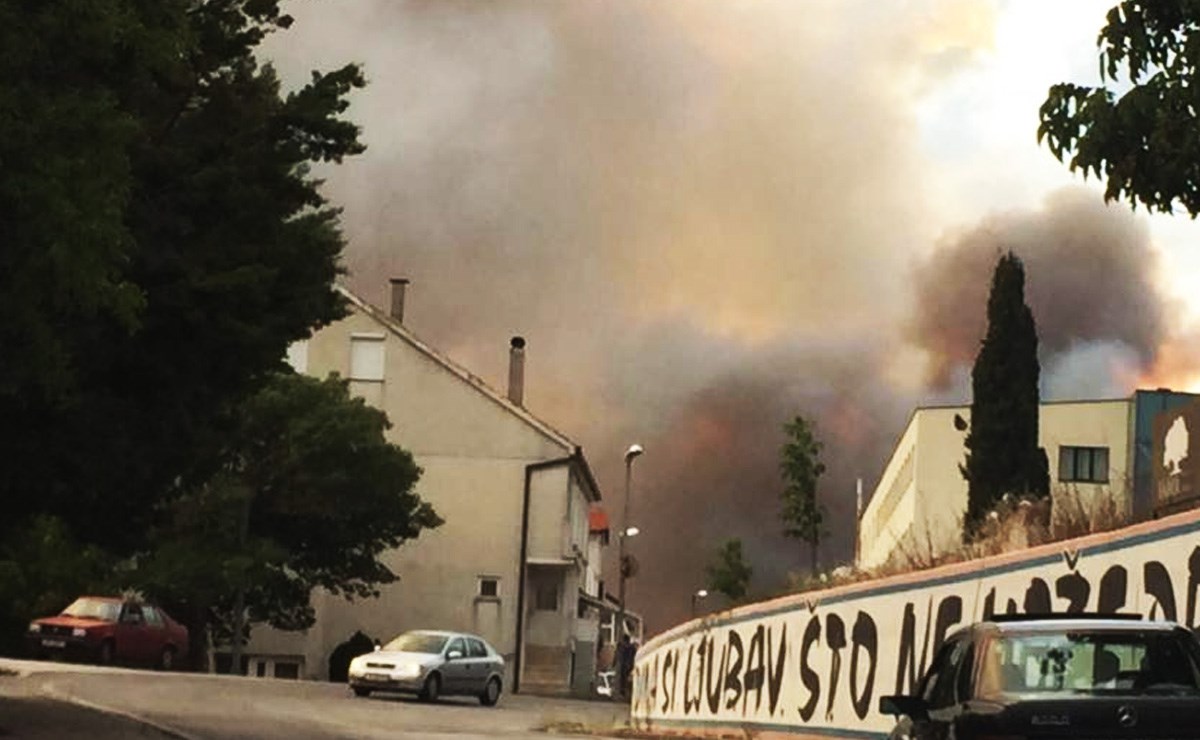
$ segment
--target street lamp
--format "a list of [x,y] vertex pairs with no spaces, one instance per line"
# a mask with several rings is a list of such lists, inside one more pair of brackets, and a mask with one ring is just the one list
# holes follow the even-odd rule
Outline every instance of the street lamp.
[[619,553],[619,604],[613,639],[617,650],[618,678],[619,693],[624,694],[626,689],[627,661],[626,651],[622,649],[625,632],[626,597],[626,540],[638,533],[638,529],[629,525],[632,472],[633,461],[645,451],[639,444],[634,444],[629,447],[624,456],[626,472],[625,479],[625,492],[621,525],[621,533],[618,539]]
[[704,589],[699,590],[694,592],[691,597],[691,614],[693,618],[696,616],[696,608],[698,600],[706,598],[708,595],[708,591]]

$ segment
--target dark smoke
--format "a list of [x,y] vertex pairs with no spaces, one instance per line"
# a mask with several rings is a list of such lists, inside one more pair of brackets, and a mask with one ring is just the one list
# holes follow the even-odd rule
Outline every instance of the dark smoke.
[[[632,544],[642,570],[630,587],[631,603],[656,631],[687,617],[691,593],[703,584],[705,564],[722,538],[743,537],[760,593],[779,587],[785,573],[807,568],[807,549],[780,537],[778,456],[784,421],[798,413],[816,420],[829,470],[821,488],[833,535],[821,554],[828,565],[852,555],[854,478],[862,476],[869,494],[919,390],[919,373],[904,368],[901,320],[911,309],[911,256],[929,239],[914,114],[916,102],[990,42],[988,3],[921,0],[901,6],[869,0],[754,3],[580,0],[359,0],[291,4],[296,29],[271,40],[285,82],[353,59],[365,63],[370,84],[350,112],[364,127],[368,154],[326,173],[330,197],[344,205],[352,288],[382,306],[388,276],[412,278],[406,320],[417,333],[502,388],[509,335],[528,337],[526,405],[585,445],[617,526],[623,495],[623,451],[635,441],[647,448],[636,469],[633,514],[642,534]],[[922,270],[919,301],[940,301],[920,314],[918,340],[948,369],[972,354],[980,327],[957,320],[983,304],[992,246],[951,249]],[[1052,331],[1066,347],[1076,334],[1128,342],[1141,361],[1161,316],[1149,291],[1144,297],[1151,324],[1092,303],[1096,318],[1118,328],[1097,332],[1081,311]],[[1096,294],[1142,273],[1142,265],[1112,257],[1110,275],[1094,275]],[[1142,247],[1145,235],[1116,218],[1118,236]],[[1059,256],[1093,254],[1086,239]],[[955,326],[946,334],[936,316]]]
[[1080,383],[1099,382],[1092,393],[1109,394],[1113,378],[1123,378],[1126,383],[1151,368],[1171,327],[1168,316],[1172,303],[1163,299],[1158,281],[1158,262],[1145,222],[1120,205],[1106,206],[1094,192],[1075,187],[1052,194],[1041,211],[1009,213],[991,217],[937,251],[916,270],[917,312],[909,331],[913,341],[929,353],[929,381],[936,387],[947,387],[961,369],[972,364],[985,329],[987,300],[991,275],[1000,254],[1010,249],[1024,260],[1027,275],[1026,298],[1036,319],[1047,395],[1056,395],[1059,388],[1069,397],[1081,395]]

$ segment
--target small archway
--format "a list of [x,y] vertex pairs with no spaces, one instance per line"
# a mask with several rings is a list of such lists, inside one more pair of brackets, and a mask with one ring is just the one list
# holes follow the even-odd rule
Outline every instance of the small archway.
[[361,631],[356,631],[349,639],[335,647],[329,657],[329,681],[343,683],[347,681],[350,663],[356,657],[372,652],[374,648],[374,641]]

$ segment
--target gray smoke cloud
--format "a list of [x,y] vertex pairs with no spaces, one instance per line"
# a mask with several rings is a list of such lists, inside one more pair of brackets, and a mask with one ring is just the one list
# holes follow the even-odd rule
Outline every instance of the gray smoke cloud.
[[952,383],[955,371],[974,362],[986,325],[986,307],[991,275],[1000,254],[1011,250],[1024,260],[1027,275],[1026,298],[1037,323],[1043,371],[1043,394],[1049,398],[1120,395],[1128,390],[1128,384],[1153,367],[1160,348],[1174,328],[1169,316],[1177,307],[1163,296],[1158,280],[1158,253],[1152,248],[1146,223],[1121,205],[1106,205],[1094,192],[1074,187],[1051,194],[1040,210],[995,215],[953,239],[916,268],[917,309],[909,330],[912,340],[929,353],[929,380],[940,388]]
[[[584,444],[614,516],[622,509],[623,451],[635,441],[648,450],[637,462],[632,514],[642,532],[631,548],[642,565],[629,596],[653,632],[688,617],[691,592],[704,584],[704,567],[721,539],[741,536],[754,566],[759,594],[778,587],[785,573],[807,567],[807,549],[780,536],[778,455],[784,422],[797,413],[816,420],[829,469],[820,494],[832,517],[824,563],[850,558],[853,545],[854,479],[862,476],[869,493],[921,388],[895,360],[905,350],[902,320],[912,312],[912,256],[929,242],[914,119],[914,104],[990,41],[989,3],[926,0],[900,5],[867,1],[764,2],[357,0],[352,3],[291,3],[295,30],[272,38],[268,51],[288,83],[302,82],[309,69],[364,62],[371,86],[355,98],[350,115],[364,126],[368,154],[326,172],[329,197],[344,206],[351,288],[383,306],[387,276],[412,278],[405,323],[458,360],[502,388],[509,335],[528,338],[526,405]],[[985,246],[940,251],[920,272],[918,343],[952,367],[979,340],[968,324],[944,336],[930,318],[970,313],[986,290],[992,252]],[[1122,341],[1142,359],[1148,328],[1121,315],[1099,314],[1123,329],[1097,333],[1080,312],[1059,333]],[[1139,266],[1115,259],[1113,270],[1141,275]],[[1133,227],[1120,234],[1139,245],[1145,238]],[[1069,254],[1092,253],[1084,239]]]

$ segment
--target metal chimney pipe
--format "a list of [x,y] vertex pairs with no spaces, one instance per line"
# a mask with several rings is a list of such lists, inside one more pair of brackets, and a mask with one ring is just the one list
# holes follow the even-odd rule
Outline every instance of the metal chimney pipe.
[[511,338],[510,349],[510,359],[508,393],[508,399],[518,406],[523,406],[525,351],[525,339],[519,335]]
[[406,287],[411,281],[406,278],[392,278],[389,280],[391,287],[391,308],[390,313],[391,317],[399,323],[403,324]]

